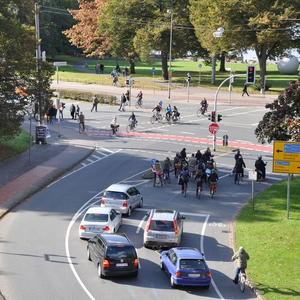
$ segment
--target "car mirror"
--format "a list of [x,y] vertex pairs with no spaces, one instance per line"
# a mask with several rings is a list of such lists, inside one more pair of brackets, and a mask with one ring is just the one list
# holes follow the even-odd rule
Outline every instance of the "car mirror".
[[201,254],[204,258],[204,253],[202,253]]
[[185,219],[185,216],[182,216],[181,219]]

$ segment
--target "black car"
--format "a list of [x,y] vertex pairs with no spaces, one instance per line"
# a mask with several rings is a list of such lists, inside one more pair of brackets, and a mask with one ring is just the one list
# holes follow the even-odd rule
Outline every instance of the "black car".
[[108,276],[118,276],[127,275],[138,276],[138,271],[139,263],[137,255],[135,248],[129,239],[125,234],[121,234],[108,233],[104,234],[99,234],[94,237],[88,241],[87,250],[87,256],[88,260],[92,260],[97,267],[99,277],[102,278]]

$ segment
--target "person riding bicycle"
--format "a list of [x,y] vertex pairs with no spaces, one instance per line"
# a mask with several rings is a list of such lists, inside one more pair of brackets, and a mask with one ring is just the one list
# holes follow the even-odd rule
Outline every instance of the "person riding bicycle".
[[178,110],[176,106],[173,106],[173,114],[175,117],[179,117],[180,113],[179,114]]
[[133,111],[131,115],[128,119],[129,122],[131,119],[130,129],[133,129],[131,128],[135,127],[136,121],[137,123],[136,117],[134,113]]
[[197,159],[193,153],[192,155],[189,159],[189,163],[190,167],[195,167],[197,162]]
[[[179,170],[179,174],[180,172],[181,167],[180,157],[179,153],[176,153],[176,156],[174,158],[174,173],[176,178],[177,173],[177,169],[180,169]],[[180,166],[180,167],[178,168],[179,164]]]
[[166,112],[166,119],[169,120],[170,120],[172,113],[172,109],[170,104],[168,104],[168,105],[164,111]]
[[243,178],[243,167],[246,168],[246,166],[241,155],[240,155],[237,160],[235,166],[236,173],[235,174],[235,179],[234,183],[236,184],[238,175],[239,172],[242,176]]
[[83,114],[83,112],[80,112],[78,119],[79,124],[82,124],[83,128],[83,131],[85,131],[85,118]]
[[162,107],[160,105],[156,105],[154,109],[151,111],[156,113],[155,114],[156,118],[158,118],[158,114],[159,116],[161,109],[162,111]]
[[143,95],[142,91],[140,91],[137,96],[136,98],[138,98],[138,102],[140,103],[142,99]]
[[203,156],[205,162],[207,162],[212,156],[210,148],[208,147],[204,153]]
[[240,247],[238,251],[233,255],[231,260],[233,260],[237,259],[237,266],[236,270],[235,277],[233,280],[233,281],[236,285],[238,282],[238,276],[241,270],[242,269],[246,269],[247,267],[247,260],[251,259],[250,258],[250,257],[246,251],[245,251],[243,247]]
[[262,161],[262,157],[260,154],[258,157],[258,161],[257,159],[255,163],[255,167],[259,172],[260,170],[263,179],[265,180],[266,167],[266,163],[264,163],[263,159]]
[[187,184],[189,180],[190,177],[189,172],[187,167],[184,167],[183,171],[182,171],[180,176],[180,180],[182,187],[182,193],[184,193],[184,186],[185,184],[187,189]]
[[113,130],[114,135],[116,131],[119,126],[118,124],[117,117],[115,116],[112,121],[111,123],[111,127]]
[[219,179],[218,175],[215,171],[215,169],[212,169],[210,175],[210,186],[214,185],[217,186],[217,180]]
[[154,166],[156,174],[156,176],[158,176],[160,180],[161,184],[161,186],[163,186],[162,175],[162,168],[160,163],[159,160],[156,160]]
[[203,115],[206,111],[207,107],[207,102],[206,98],[203,98],[203,99],[200,104],[202,113]]
[[195,178],[196,184],[196,194],[198,197],[198,189],[200,186],[202,192],[203,178],[203,171],[201,168],[196,174]]

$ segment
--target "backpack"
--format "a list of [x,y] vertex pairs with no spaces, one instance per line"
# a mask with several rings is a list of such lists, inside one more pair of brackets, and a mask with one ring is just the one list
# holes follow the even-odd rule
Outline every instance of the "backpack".
[[190,181],[189,180],[189,178],[188,173],[186,174],[182,174],[182,180],[186,182]]

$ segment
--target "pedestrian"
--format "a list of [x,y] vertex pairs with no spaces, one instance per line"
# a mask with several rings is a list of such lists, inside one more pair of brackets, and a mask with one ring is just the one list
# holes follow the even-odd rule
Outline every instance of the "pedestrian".
[[[161,184],[161,186],[163,186],[162,175],[162,168],[160,163],[159,160],[156,160],[154,165],[156,174],[156,176],[158,176],[160,180]],[[155,185],[155,180],[154,182],[154,187]]]
[[100,66],[98,62],[97,63],[95,67],[96,71],[96,74],[99,74]]
[[113,77],[113,86],[116,86],[117,87],[118,76],[116,73]]
[[130,91],[128,89],[126,93],[125,92],[126,100],[128,103],[129,106],[130,95]]
[[169,183],[171,183],[170,176],[170,167],[172,166],[170,160],[168,156],[164,161],[163,166],[163,173],[166,173],[167,175],[166,179],[170,180],[169,181]]
[[126,77],[128,76],[126,75],[129,75],[128,69],[126,65],[125,68],[126,69],[124,69]]
[[249,95],[247,91],[247,82],[245,82],[242,95],[243,97],[246,92],[247,96],[249,96]]
[[75,114],[75,121],[77,116],[78,117],[79,117],[80,109],[78,105],[76,105]]
[[116,66],[116,70],[118,77],[120,74],[121,70],[118,64]]
[[74,117],[75,111],[75,106],[72,104],[70,108],[70,113],[73,121]]
[[56,113],[56,112],[55,108],[52,104],[49,110],[48,115],[50,118],[50,124],[54,125],[54,120]]
[[95,94],[94,97],[92,99],[92,106],[93,104],[91,111],[92,112],[95,107],[95,109],[96,113],[97,112],[97,108],[98,100]]
[[104,70],[104,68],[105,68],[103,63],[101,63],[100,66],[100,74],[103,74]]
[[124,92],[121,96],[120,100],[120,104],[119,111],[125,111],[125,108],[124,107],[126,102],[126,98],[124,94]]
[[246,269],[247,267],[247,260],[251,259],[250,258],[250,257],[246,251],[245,251],[243,247],[240,247],[238,252],[237,252],[232,256],[232,260],[238,259],[237,260],[237,266],[236,270],[235,277],[233,280],[233,281],[236,285],[238,282],[238,276],[241,269]]
[[151,170],[153,174],[154,181],[153,186],[155,186],[156,178],[155,163],[156,159],[154,157],[151,161]]
[[63,119],[63,111],[65,103],[64,105],[64,103],[60,103],[59,112],[59,116],[60,114],[61,119]]

